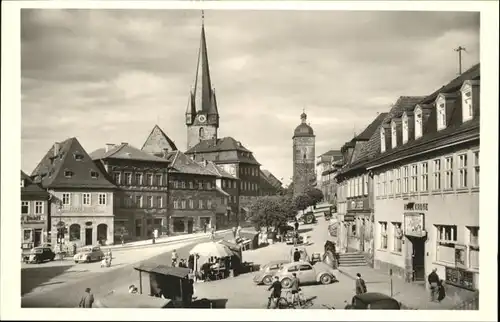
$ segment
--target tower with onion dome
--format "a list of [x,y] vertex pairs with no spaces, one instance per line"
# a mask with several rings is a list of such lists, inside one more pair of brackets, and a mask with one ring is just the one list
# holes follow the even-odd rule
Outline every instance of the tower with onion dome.
[[314,132],[310,125],[307,122],[307,115],[304,111],[301,115],[301,123],[296,128],[294,132],[293,138],[293,181],[294,195],[302,194],[308,186],[314,185],[315,175],[315,137]]

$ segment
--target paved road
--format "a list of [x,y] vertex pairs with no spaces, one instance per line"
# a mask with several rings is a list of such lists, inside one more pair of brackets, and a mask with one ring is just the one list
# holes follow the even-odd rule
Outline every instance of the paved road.
[[[28,294],[21,299],[21,307],[56,308],[66,308],[77,307],[80,298],[85,288],[90,287],[96,298],[103,296],[113,290],[117,291],[122,289],[126,290],[130,284],[138,285],[138,272],[133,269],[133,264],[127,264],[105,272],[93,273],[75,281],[71,282],[61,282],[63,285],[54,289]],[[206,238],[175,248],[180,258],[187,258],[194,243],[207,241],[210,239]],[[171,249],[177,246],[171,246],[169,250],[158,255],[151,257],[150,260],[160,263],[165,263],[169,265],[171,261]],[[218,234],[218,237],[228,238],[233,234],[229,232]],[[84,263],[77,267],[84,267]]]

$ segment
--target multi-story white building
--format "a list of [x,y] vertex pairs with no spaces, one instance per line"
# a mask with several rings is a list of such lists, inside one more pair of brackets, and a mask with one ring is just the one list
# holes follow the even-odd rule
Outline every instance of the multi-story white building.
[[448,284],[471,290],[479,289],[479,152],[480,134],[479,115],[480,111],[479,90],[480,68],[476,65],[446,85],[409,108],[404,109],[400,115],[395,115],[379,129],[380,155],[370,162],[367,168],[374,175],[375,189],[375,237],[375,267],[392,271],[409,282],[424,282],[428,274],[436,267],[439,276]]

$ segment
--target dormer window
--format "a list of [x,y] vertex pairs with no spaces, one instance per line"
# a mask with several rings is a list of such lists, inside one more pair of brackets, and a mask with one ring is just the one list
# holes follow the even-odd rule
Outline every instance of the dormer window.
[[91,169],[90,174],[93,179],[97,179],[99,175],[98,172],[92,170]]
[[22,189],[25,185],[25,180],[23,179],[21,179],[21,187]]
[[477,98],[473,96],[476,95],[476,91],[473,91],[473,86],[478,84],[474,81],[465,81],[462,86],[461,90],[462,104],[462,121],[465,122],[471,120],[473,117],[473,105],[474,107],[473,99],[477,101]]
[[421,138],[423,130],[422,111],[420,107],[416,107],[414,111],[415,123],[415,139]]
[[78,153],[75,153],[74,156],[75,160],[78,161],[83,161],[83,155]]
[[408,123],[408,117],[406,113],[407,112],[405,112],[402,117],[402,143],[404,144],[408,142],[408,130],[409,132]]
[[381,142],[380,143],[381,149],[381,153],[384,153],[386,150],[386,143],[385,130],[383,126],[380,129],[380,138]]
[[391,126],[391,145],[393,149],[397,146],[397,126],[395,121],[392,121]]
[[64,170],[64,176],[67,178],[71,178],[73,176],[73,172],[70,170]]
[[441,95],[436,101],[436,105],[437,125],[437,129],[438,131],[443,129],[446,128],[446,107],[445,98]]

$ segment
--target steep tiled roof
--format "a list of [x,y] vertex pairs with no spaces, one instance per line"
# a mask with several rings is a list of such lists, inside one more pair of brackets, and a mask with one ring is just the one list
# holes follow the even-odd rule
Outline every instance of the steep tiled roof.
[[205,165],[204,165],[206,169],[212,172],[219,177],[223,178],[227,178],[231,179],[236,180],[237,178],[233,176],[217,165],[211,161],[205,161]]
[[321,156],[337,156],[342,157],[342,154],[340,150],[332,150],[334,149],[330,150],[320,155]]
[[274,175],[268,170],[264,169],[261,169],[262,173],[266,176],[270,183],[276,188],[281,188],[283,185],[281,181]]
[[94,151],[90,153],[90,157],[94,160],[113,159],[136,160],[141,161],[145,161],[165,163],[169,163],[168,159],[158,157],[145,152],[132,146],[127,143],[123,143],[114,146],[106,152],[106,148],[101,148]]
[[171,160],[170,171],[179,173],[200,175],[204,175],[211,176],[215,177],[217,175],[211,171],[200,165],[196,162],[180,151],[169,153],[167,160]]
[[[70,138],[58,144],[59,148],[56,154],[53,145],[42,159],[33,172],[31,177],[38,177],[41,181],[41,185],[45,188],[111,188],[116,186],[109,182],[80,144],[76,138]],[[93,179],[91,172],[97,173],[97,177]],[[71,173],[70,177],[65,176],[66,171]]]
[[153,154],[162,154],[165,148],[169,151],[176,151],[177,149],[175,144],[165,133],[158,125],[155,125],[145,141],[141,149],[145,152]]
[[47,198],[49,197],[49,193],[39,185],[33,182],[31,178],[25,173],[21,170],[21,180],[24,180],[24,184],[21,188],[21,198],[26,197],[31,197],[31,196],[39,198]]
[[252,152],[246,148],[238,141],[231,137],[225,137],[221,139],[214,139],[204,140],[200,142],[196,145],[184,153],[189,154],[199,154],[219,152],[226,151],[232,151],[235,153],[229,154],[219,154],[218,159],[211,161],[224,162],[238,162],[252,164],[259,164],[254,157]]
[[356,136],[356,140],[364,140],[368,141],[379,127],[382,121],[386,118],[388,113],[381,113],[379,114],[378,114],[374,121],[372,121],[370,125],[368,125],[363,132]]

